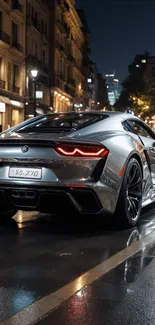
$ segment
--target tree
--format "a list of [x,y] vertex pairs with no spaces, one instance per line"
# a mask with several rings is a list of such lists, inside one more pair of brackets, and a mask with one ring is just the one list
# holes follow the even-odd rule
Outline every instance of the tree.
[[136,55],[133,61],[128,67],[128,75],[122,83],[122,91],[118,100],[115,104],[115,109],[117,110],[121,110],[126,111],[127,107],[134,111],[136,115],[140,115],[143,116],[148,115],[148,111],[151,112],[151,110],[152,104],[154,100],[155,95],[154,97],[155,92],[153,93],[148,93],[146,87],[144,76],[146,66],[147,58],[149,57],[149,53],[145,51],[144,55]]
[[149,115],[150,115],[152,104],[152,97],[147,94],[143,93],[145,94],[139,94],[138,97],[134,97],[134,95],[131,99],[132,104],[131,107],[132,109],[136,115],[140,115],[143,119],[144,118]]

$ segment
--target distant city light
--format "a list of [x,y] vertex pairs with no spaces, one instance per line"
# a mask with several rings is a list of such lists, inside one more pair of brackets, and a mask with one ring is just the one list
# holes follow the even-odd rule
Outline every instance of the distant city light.
[[109,77],[114,77],[114,74],[107,74],[104,76]]
[[146,59],[142,59],[141,61],[142,63],[146,63]]
[[137,63],[136,67],[138,68],[139,66]]

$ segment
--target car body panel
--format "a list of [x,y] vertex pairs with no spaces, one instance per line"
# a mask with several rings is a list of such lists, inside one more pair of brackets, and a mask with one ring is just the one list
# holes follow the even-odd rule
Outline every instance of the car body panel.
[[[89,209],[90,202],[88,199],[87,207],[83,200],[78,198],[77,190],[88,194],[89,190],[95,197],[94,206],[98,207],[95,212],[100,213],[102,210],[113,214],[116,208],[123,179],[126,167],[131,157],[137,157],[142,169],[143,177],[143,206],[149,200],[154,200],[154,190],[153,186],[155,173],[151,169],[151,162],[147,159],[152,154],[146,150],[147,145],[153,146],[153,139],[142,139],[136,134],[131,133],[124,130],[122,124],[124,120],[128,119],[130,114],[106,112],[110,116],[106,119],[98,122],[94,124],[73,132],[61,133],[43,133],[35,132],[21,133],[17,132],[19,128],[26,125],[31,122],[25,122],[4,132],[0,136],[0,190],[5,191],[6,187],[10,196],[16,190],[26,191],[24,189],[38,189],[35,191],[42,191],[48,192],[50,188],[52,193],[60,190],[65,193],[67,198],[75,205],[77,210],[83,213],[89,210],[89,214],[93,208]],[[53,145],[60,145],[65,143],[70,144],[100,145],[108,148],[109,152],[105,158],[95,157],[65,157],[56,152]],[[32,168],[42,168],[42,179],[21,179],[9,177],[9,172],[10,166]],[[21,208],[25,208],[30,209],[32,206],[25,200]],[[28,152],[21,152],[24,145],[28,146]],[[155,153],[153,152],[151,159],[155,161]],[[38,209],[37,203],[32,208]],[[137,121],[140,119],[134,117]]]

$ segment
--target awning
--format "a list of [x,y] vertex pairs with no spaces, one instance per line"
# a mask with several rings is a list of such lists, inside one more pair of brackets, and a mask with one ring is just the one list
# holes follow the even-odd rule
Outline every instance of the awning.
[[13,100],[9,98],[4,96],[0,96],[0,102],[2,102],[9,105],[21,108],[24,108],[24,104],[22,102],[15,100]]
[[10,99],[8,97],[0,96],[0,102],[1,102],[11,105]]

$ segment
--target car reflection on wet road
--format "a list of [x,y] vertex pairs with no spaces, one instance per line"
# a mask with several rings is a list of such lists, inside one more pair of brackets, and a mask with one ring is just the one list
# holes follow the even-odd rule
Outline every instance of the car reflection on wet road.
[[[97,220],[85,220],[83,225],[80,220],[67,220],[65,216],[63,220],[47,215],[42,215],[32,212],[18,212],[14,220],[0,225],[0,320],[6,320],[44,297],[58,291],[62,287],[69,283],[94,267],[106,261],[117,253],[155,232],[155,211],[147,210],[138,227],[133,229],[122,231],[107,229],[101,230],[99,223],[95,224]],[[155,248],[153,243],[142,247],[136,255],[131,256],[119,266],[104,275],[104,282],[100,278],[91,285],[85,286],[81,289],[81,284],[77,281],[76,285],[79,292],[68,300],[48,317],[41,321],[41,324],[72,324],[75,315],[72,310],[68,309],[77,299],[85,297],[85,303],[91,306],[89,312],[91,315],[90,320],[87,314],[84,324],[103,324],[103,319],[106,319],[119,302],[124,300],[131,292],[131,285],[136,283],[146,266],[152,265],[152,261],[155,255]],[[92,307],[92,298],[98,311],[96,315],[99,318],[96,323],[94,305]],[[78,324],[83,324],[79,314],[76,319]],[[102,309],[102,323],[98,315],[100,308]],[[69,320],[65,320],[65,315],[69,315]],[[59,318],[62,313],[63,321]],[[83,303],[81,299],[81,309]]]

